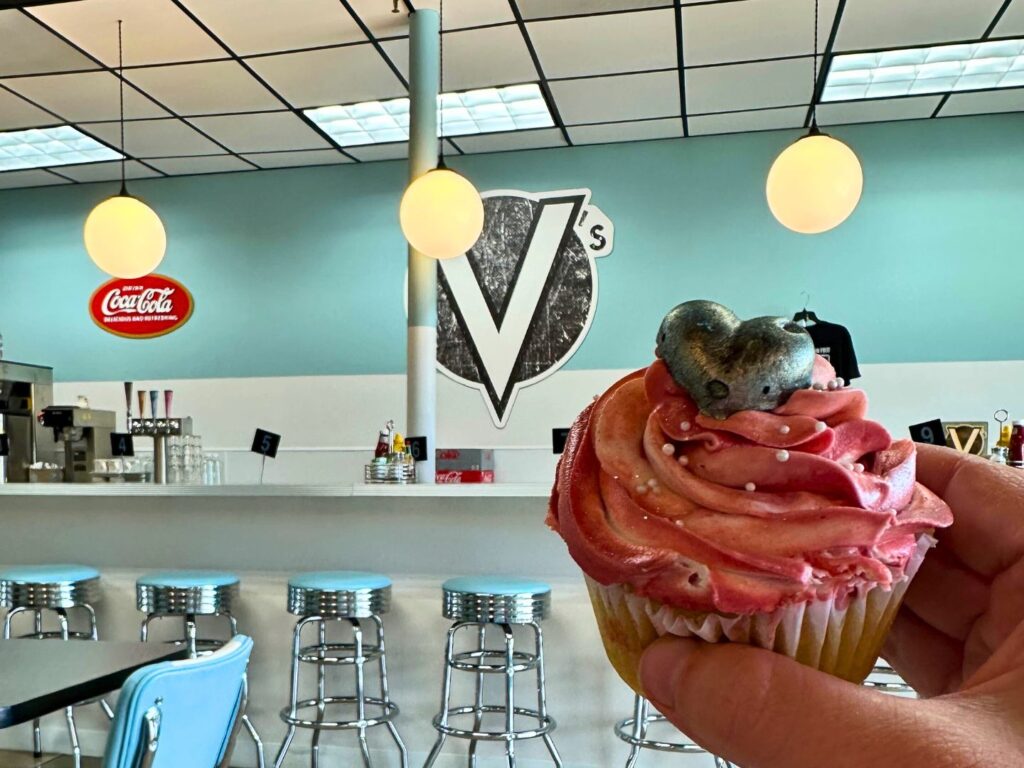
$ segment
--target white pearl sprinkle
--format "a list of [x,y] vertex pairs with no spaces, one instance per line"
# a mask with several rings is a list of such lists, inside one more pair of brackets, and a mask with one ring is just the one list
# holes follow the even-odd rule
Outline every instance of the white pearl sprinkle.
[[645,520],[645,521],[649,519],[649,517],[648,515],[644,515],[643,514],[642,519]]
[[648,489],[646,485],[637,485],[635,489],[637,494],[642,494],[646,493]]
[[745,486],[745,490],[752,492],[756,490],[756,485],[752,482],[748,482]]
[[853,471],[854,469],[854,464],[851,462],[844,462],[843,461],[842,466],[848,470]]
[[647,486],[651,488],[653,488],[657,487],[658,483],[657,479],[653,478],[652,478],[647,481]]
[[790,426],[788,425],[783,425],[779,427],[779,432],[784,435],[789,434],[791,430]]
[[678,463],[682,466],[686,467],[689,463],[689,460],[687,456],[680,456],[678,459]]
[[855,463],[853,466],[854,471],[860,473],[864,472],[865,468],[863,464],[861,463]]
[[675,449],[673,445],[669,443],[665,443],[662,447],[663,454],[668,455],[674,455]]
[[823,422],[819,421],[815,423],[815,432],[819,433],[825,431],[827,425]]
[[814,383],[812,386],[813,389],[817,391],[823,391],[826,387],[820,383]]
[[779,462],[786,462],[789,460],[790,456],[789,452],[786,450],[781,450],[776,453],[776,457]]
[[675,525],[676,525],[680,527],[684,527],[685,523],[682,519],[677,519],[674,521]]
[[691,423],[687,421],[684,421],[680,423],[680,429],[683,431],[689,431],[691,428]]
[[840,388],[840,382],[834,378],[827,383],[827,389],[831,391],[836,390]]

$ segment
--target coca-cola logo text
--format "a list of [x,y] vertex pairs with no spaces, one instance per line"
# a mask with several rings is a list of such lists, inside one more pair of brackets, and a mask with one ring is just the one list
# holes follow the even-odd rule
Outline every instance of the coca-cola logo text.
[[90,301],[90,313],[93,320],[101,329],[113,334],[130,338],[151,338],[168,334],[185,324],[191,316],[194,308],[194,300],[189,291],[179,282],[163,275],[153,274],[128,280],[116,279],[107,282],[94,292]]

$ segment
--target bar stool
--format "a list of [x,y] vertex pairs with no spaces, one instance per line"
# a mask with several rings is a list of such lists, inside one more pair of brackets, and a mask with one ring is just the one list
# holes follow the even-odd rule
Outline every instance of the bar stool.
[[[634,768],[638,761],[640,753],[643,749],[681,754],[711,754],[689,740],[658,740],[649,736],[648,729],[653,724],[667,722],[665,717],[652,709],[648,700],[640,695],[635,695],[633,716],[620,721],[615,725],[615,732],[619,739],[632,746],[625,764],[626,768]],[[718,756],[712,755],[715,768],[732,768],[732,763]]]
[[[141,641],[148,642],[150,625],[156,619],[173,619],[182,621],[182,637],[168,642],[187,646],[190,657],[196,658],[219,649],[238,633],[237,621],[232,612],[232,606],[240,591],[240,580],[235,574],[217,571],[167,571],[145,574],[136,581],[137,609],[147,615],[141,624]],[[265,768],[264,750],[261,738],[246,712],[248,692],[247,677],[244,683],[241,720],[254,743],[259,768]],[[228,631],[223,636],[199,635],[198,616],[222,618]]]
[[[32,614],[34,621],[34,631],[18,637],[37,639],[98,640],[96,616],[93,604],[100,599],[99,583],[100,573],[92,567],[72,564],[52,564],[48,565],[12,567],[0,570],[0,606],[9,609],[3,621],[3,639],[11,639],[12,619],[20,613]],[[73,707],[67,707],[65,712],[75,768],[81,766],[81,755]],[[88,627],[86,631],[71,630],[69,612],[75,608],[87,615]],[[40,721],[36,718],[33,722],[33,750],[35,758],[42,755]],[[58,631],[44,631],[43,620],[46,611],[56,614],[59,627]],[[113,712],[105,700],[99,699],[99,703],[108,718],[113,718]]]
[[[389,610],[391,598],[391,579],[375,573],[336,571],[306,573],[291,577],[288,586],[288,612],[300,617],[295,626],[293,636],[290,703],[281,712],[281,718],[287,725],[287,732],[274,763],[275,768],[281,766],[298,728],[313,730],[311,760],[312,768],[318,768],[320,735],[324,730],[356,730],[363,763],[368,768],[371,764],[366,735],[367,729],[384,724],[398,748],[403,768],[408,766],[407,750],[394,723],[400,708],[390,699],[387,676],[384,631],[381,616]],[[351,665],[355,672],[355,695],[328,695],[326,688],[327,666]],[[316,665],[317,692],[315,699],[299,700],[300,667],[302,663]],[[364,670],[366,663],[375,661],[378,665],[380,696],[368,696],[365,689]],[[327,627],[330,622],[348,624],[352,631],[352,642],[327,642]],[[331,705],[355,706],[355,719],[326,719],[326,709]],[[302,645],[302,629],[316,623],[318,632],[317,641],[310,645]],[[361,620],[368,620],[375,626],[375,640],[371,643],[364,642]],[[305,718],[299,710],[314,709],[316,714]],[[373,711],[368,717],[367,707]]]
[[864,686],[876,689],[890,694],[901,695],[917,696],[916,691],[903,680],[885,660],[879,659],[868,678],[864,681]]
[[[476,750],[479,741],[504,741],[506,758],[510,768],[516,765],[515,747],[518,741],[541,737],[555,765],[561,768],[562,761],[551,737],[557,723],[547,712],[542,630],[539,623],[550,613],[551,589],[546,583],[511,578],[482,576],[454,578],[443,583],[443,616],[454,621],[447,634],[440,713],[432,719],[438,737],[424,765],[428,768],[435,762],[448,736],[469,740],[469,759],[471,768],[477,765]],[[451,700],[453,670],[472,673],[475,678],[474,704],[452,707]],[[537,709],[517,706],[515,700],[515,674],[536,670]],[[504,703],[487,705],[484,700],[484,679],[487,674],[503,675],[504,679]],[[513,626],[530,627],[533,631],[533,653],[516,650]],[[476,628],[476,643],[470,650],[455,653],[456,636],[463,630]],[[503,728],[485,731],[482,721],[487,714],[501,714]],[[503,648],[487,648],[487,631],[497,627],[503,638]],[[452,719],[467,719],[472,716],[472,725],[461,729],[451,724]],[[532,728],[516,729],[516,716],[531,721]]]

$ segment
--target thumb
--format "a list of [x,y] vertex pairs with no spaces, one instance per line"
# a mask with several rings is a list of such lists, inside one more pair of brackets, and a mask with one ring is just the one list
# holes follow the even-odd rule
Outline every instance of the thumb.
[[646,650],[640,665],[640,679],[646,696],[658,710],[690,738],[713,753],[747,768],[860,768],[869,764],[899,765],[894,759],[909,740],[902,733],[914,720],[907,708],[924,702],[902,699],[858,686],[799,664],[786,656],[733,642],[716,645],[672,637],[661,639]]

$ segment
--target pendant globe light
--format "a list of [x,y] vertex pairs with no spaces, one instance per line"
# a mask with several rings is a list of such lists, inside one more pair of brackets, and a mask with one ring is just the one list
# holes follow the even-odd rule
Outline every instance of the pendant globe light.
[[122,23],[119,19],[118,25],[119,78],[120,92],[121,188],[118,194],[103,201],[91,211],[84,225],[84,241],[87,252],[92,260],[101,270],[114,277],[130,279],[140,277],[153,272],[163,259],[166,251],[166,232],[158,215],[144,202],[128,194],[126,186],[124,129],[125,124],[124,105]]
[[[478,240],[483,229],[484,211],[479,192],[468,179],[447,167],[444,161],[444,111],[442,107],[437,167],[420,176],[407,187],[400,205],[400,222],[403,233],[411,246],[424,255],[439,260],[454,258],[465,254]],[[440,90],[443,95],[443,0],[440,4]]]
[[861,164],[855,153],[844,143],[820,131],[816,121],[814,95],[817,85],[818,25],[818,0],[815,1],[813,82],[812,86],[811,125],[808,134],[784,150],[775,160],[769,172],[766,185],[766,197],[771,212],[779,222],[789,229],[802,234],[817,234],[833,229],[849,217],[859,202],[863,187],[863,174]]

